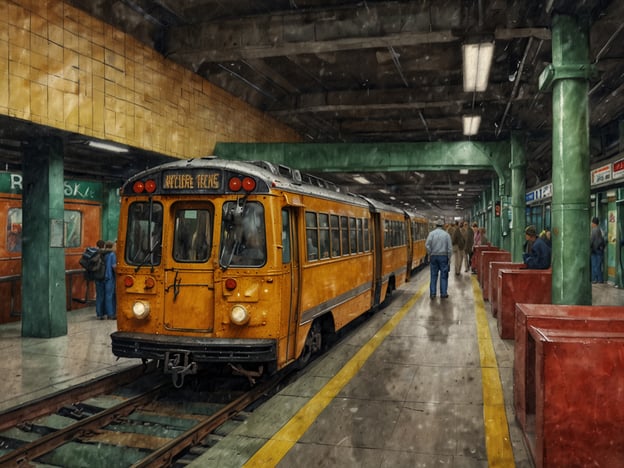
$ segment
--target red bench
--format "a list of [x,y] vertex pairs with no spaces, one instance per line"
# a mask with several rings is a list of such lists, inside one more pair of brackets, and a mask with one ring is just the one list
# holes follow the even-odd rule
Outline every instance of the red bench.
[[535,425],[534,436],[527,439],[536,467],[570,467],[574,466],[621,467],[624,460],[624,408],[622,402],[622,390],[624,386],[624,333],[610,332],[595,332],[540,328],[529,326],[530,339],[534,342],[535,356],[531,364],[535,370]]
[[511,261],[511,253],[504,250],[499,250],[497,251],[486,251],[482,252],[482,256],[483,270],[480,283],[482,287],[482,293],[484,301],[489,301],[491,296],[489,295],[490,289],[490,266],[491,262],[500,261]]
[[473,255],[471,259],[471,269],[475,272],[477,271],[478,261],[480,257],[480,252],[486,250],[496,250],[497,248],[492,246],[489,244],[485,245],[473,246]]
[[478,252],[477,265],[476,271],[479,284],[482,284],[482,276],[484,272],[485,265],[483,259],[484,261],[484,254],[487,252],[500,251],[500,249],[493,246],[491,246],[486,249],[482,249]]
[[523,431],[527,426],[527,421],[535,418],[535,391],[534,368],[528,363],[534,359],[535,350],[529,338],[528,327],[551,328],[558,328],[579,331],[609,331],[624,332],[624,307],[616,306],[587,306],[540,304],[517,304],[515,317],[514,376],[514,383],[513,390],[515,415]]
[[498,280],[498,274],[501,269],[522,269],[527,267],[524,263],[504,262],[490,262],[489,267],[489,282],[488,295],[490,303],[491,312],[494,317],[496,317],[498,312],[498,295],[497,291],[498,285],[497,278]]
[[522,269],[502,269],[498,271],[497,292],[498,296],[497,325],[500,337],[504,339],[514,339],[514,334],[516,304],[522,303],[535,304],[550,304],[552,300],[552,270]]

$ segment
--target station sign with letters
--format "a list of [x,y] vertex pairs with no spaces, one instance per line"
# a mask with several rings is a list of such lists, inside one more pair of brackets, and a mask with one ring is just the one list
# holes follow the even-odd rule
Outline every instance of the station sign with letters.
[[[103,193],[103,184],[99,182],[89,181],[65,180],[63,183],[64,196],[65,198],[100,201]],[[0,194],[22,194],[23,178],[22,173],[12,172],[6,172],[0,171]]]

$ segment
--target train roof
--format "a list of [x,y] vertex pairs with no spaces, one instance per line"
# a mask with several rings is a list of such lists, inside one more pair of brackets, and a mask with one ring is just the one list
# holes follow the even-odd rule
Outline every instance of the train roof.
[[[204,157],[170,162],[147,169],[135,175],[126,181],[122,188],[122,193],[127,193],[129,188],[135,181],[144,179],[163,171],[193,169],[218,169],[240,174],[251,175],[263,182],[266,186],[303,194],[312,195],[362,206],[371,206],[371,202],[358,195],[342,191],[333,183],[311,175],[302,173],[287,166],[275,164],[267,161],[243,161],[223,159],[216,156],[208,156]],[[386,210],[395,210],[397,209],[385,204]],[[382,202],[376,202],[376,206],[382,206]]]

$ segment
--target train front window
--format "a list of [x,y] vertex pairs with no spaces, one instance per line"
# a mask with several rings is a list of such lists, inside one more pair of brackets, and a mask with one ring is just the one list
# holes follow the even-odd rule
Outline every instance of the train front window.
[[160,264],[162,251],[163,211],[162,205],[159,203],[149,202],[135,202],[130,205],[128,215],[128,221],[126,237],[125,259],[128,264],[137,266],[148,265],[154,266]]
[[182,209],[177,209],[175,213],[173,258],[178,262],[204,262],[208,259],[211,248],[212,220],[212,213],[207,209],[199,209],[186,208]]
[[248,202],[243,200],[223,203],[221,234],[221,243],[220,264],[222,268],[234,267],[258,267],[264,265],[267,259],[264,208],[262,204],[257,202]]

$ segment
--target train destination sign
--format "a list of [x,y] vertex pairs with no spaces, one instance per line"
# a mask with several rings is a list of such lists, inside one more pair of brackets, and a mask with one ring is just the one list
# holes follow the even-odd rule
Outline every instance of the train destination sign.
[[210,191],[217,191],[221,189],[222,179],[221,171],[167,171],[163,173],[163,190],[187,190]]

